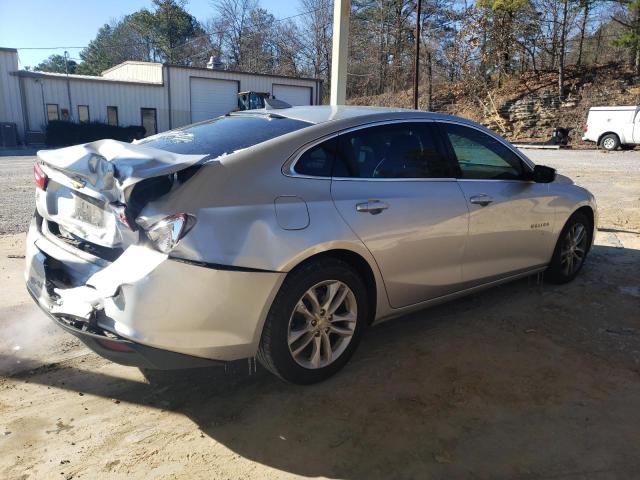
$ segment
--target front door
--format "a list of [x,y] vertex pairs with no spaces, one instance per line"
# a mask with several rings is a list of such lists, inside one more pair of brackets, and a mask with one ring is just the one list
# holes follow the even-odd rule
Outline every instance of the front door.
[[441,127],[450,143],[451,150],[459,165],[458,183],[465,197],[469,211],[469,232],[463,262],[463,279],[467,287],[548,263],[553,249],[554,207],[549,185],[526,180],[526,172],[530,169],[517,154],[496,138],[472,127],[451,123],[442,123]]
[[432,124],[425,122],[401,122],[360,129],[340,136],[331,189],[334,202],[341,215],[371,252],[380,268],[391,306],[399,308],[450,293],[458,288],[462,278],[461,263],[467,232],[468,212],[465,200],[454,178],[451,166]]

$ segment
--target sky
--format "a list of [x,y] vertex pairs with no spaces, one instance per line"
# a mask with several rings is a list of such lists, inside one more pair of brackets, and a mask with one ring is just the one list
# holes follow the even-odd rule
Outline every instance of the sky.
[[[63,54],[65,49],[29,50],[23,47],[85,47],[95,36],[99,28],[105,23],[145,7],[149,8],[153,5],[150,0],[0,0],[0,47],[18,48],[20,67],[34,66],[54,53]],[[260,0],[260,5],[271,12],[277,19],[298,13],[297,0]],[[189,12],[202,22],[214,15],[210,0],[189,0],[186,7]],[[71,57],[77,59],[81,48],[67,48]]]

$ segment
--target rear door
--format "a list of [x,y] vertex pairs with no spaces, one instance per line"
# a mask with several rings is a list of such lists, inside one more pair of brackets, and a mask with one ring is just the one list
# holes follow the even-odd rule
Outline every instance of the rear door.
[[467,232],[468,212],[465,200],[454,177],[452,168],[439,138],[430,122],[399,122],[357,129],[340,135],[331,189],[334,202],[341,215],[371,252],[381,271],[391,306],[395,309],[450,293],[458,288],[461,281],[461,263]]
[[464,195],[469,211],[469,232],[463,262],[463,279],[467,287],[548,263],[553,249],[553,228],[554,214],[553,199],[548,185],[527,180],[527,173],[530,169],[514,150],[497,138],[473,127],[454,123],[441,123],[441,129],[458,165],[458,183]]

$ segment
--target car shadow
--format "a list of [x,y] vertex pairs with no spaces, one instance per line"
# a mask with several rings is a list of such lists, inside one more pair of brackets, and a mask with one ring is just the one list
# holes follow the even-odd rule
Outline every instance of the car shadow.
[[[259,367],[254,373],[250,362],[235,362],[227,367],[186,371],[149,384],[112,376],[96,371],[32,364],[33,370],[11,377],[35,383],[183,414],[192,419],[203,433],[245,458],[295,475],[349,478],[414,478],[428,473],[436,477],[499,476],[512,477],[525,474],[527,462],[551,462],[536,469],[536,475],[556,474],[558,465],[548,458],[548,441],[558,442],[572,430],[563,423],[562,415],[571,416],[585,388],[570,359],[559,354],[551,332],[548,336],[534,335],[539,328],[557,328],[560,333],[572,336],[567,319],[588,311],[571,311],[572,302],[562,304],[540,323],[537,313],[553,307],[569,291],[596,290],[606,267],[614,264],[618,271],[631,271],[640,264],[640,250],[595,246],[577,286],[544,286],[531,277],[371,328],[351,361],[341,373],[320,384],[304,387],[286,384]],[[638,298],[610,288],[598,300],[629,309],[629,323]],[[574,442],[564,453],[567,463],[589,456],[593,445]],[[463,442],[473,442],[473,453],[456,463],[456,451]],[[571,345],[572,349],[594,350],[593,345]],[[545,418],[544,407],[551,407],[555,413]],[[638,423],[638,416],[624,420]],[[559,334],[558,342],[570,342]],[[607,418],[614,429],[616,419]]]

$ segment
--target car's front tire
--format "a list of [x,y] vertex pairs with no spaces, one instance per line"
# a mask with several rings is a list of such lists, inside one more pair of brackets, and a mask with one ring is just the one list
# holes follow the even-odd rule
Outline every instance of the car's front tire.
[[545,275],[545,280],[558,284],[567,283],[575,278],[583,266],[591,244],[593,228],[589,219],[583,212],[576,212],[568,220],[560,234],[550,263]]
[[344,261],[334,258],[324,258],[304,264],[289,273],[274,300],[265,322],[257,358],[265,368],[286,381],[299,384],[309,384],[319,382],[333,375],[345,365],[355,350],[368,319],[369,309],[367,290],[363,281],[356,271]]

